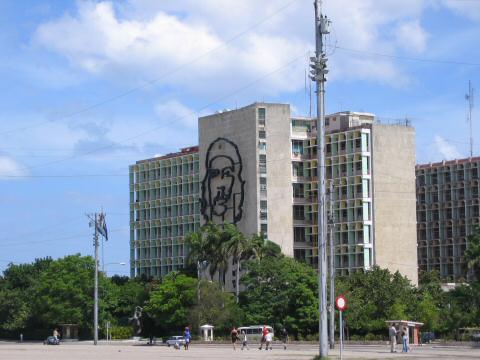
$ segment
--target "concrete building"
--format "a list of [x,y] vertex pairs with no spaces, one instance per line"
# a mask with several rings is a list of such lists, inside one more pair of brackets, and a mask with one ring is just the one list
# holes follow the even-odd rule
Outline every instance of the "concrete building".
[[[168,263],[169,239],[180,244],[187,229],[196,229],[208,221],[219,223],[228,222],[236,224],[244,234],[264,233],[268,239],[278,244],[285,254],[317,267],[317,212],[316,135],[315,120],[310,118],[292,117],[289,104],[255,103],[240,109],[225,111],[199,118],[199,153],[175,154],[138,163],[131,168],[131,219],[147,216],[143,205],[142,194],[149,182],[171,184],[171,178],[158,178],[149,173],[151,165],[163,167],[174,161],[197,162],[197,182],[195,195],[198,206],[192,205],[194,222],[183,228],[181,235],[172,227],[170,236],[167,227],[164,233],[141,232],[138,224],[133,220],[132,245],[133,273],[144,273],[144,269],[154,276],[160,276],[175,267]],[[417,266],[415,204],[415,174],[414,129],[404,125],[383,125],[375,122],[374,115],[366,113],[344,112],[327,116],[326,160],[328,184],[334,185],[332,200],[335,218],[335,261],[337,272],[343,274],[370,269],[375,264],[406,275],[413,283],[417,283]],[[169,221],[173,223],[178,215],[172,211],[160,213],[160,223]],[[235,271],[229,271],[226,285],[235,284]],[[159,193],[154,205],[162,201],[166,193]],[[152,262],[162,264],[159,270],[154,270]],[[176,254],[175,266],[179,266],[182,260]],[[152,251],[152,241],[162,252]],[[162,248],[166,251],[167,259],[163,260]],[[153,240],[152,234],[157,234],[157,239]]]
[[[334,223],[333,232],[335,248],[335,267],[338,274],[347,275],[353,272],[367,270],[374,265],[400,272],[416,284],[418,280],[416,259],[415,208],[415,174],[414,129],[405,125],[385,125],[377,123],[372,113],[342,112],[326,116],[326,163],[327,189],[332,188],[331,205]],[[317,168],[316,125],[314,120],[303,118],[292,118],[292,166],[294,234],[295,257],[316,267],[318,263],[317,236]]]
[[183,148],[180,152],[141,161],[129,167],[130,201],[130,256],[131,276],[161,277],[171,271],[183,268],[187,253],[183,241],[183,236],[190,232],[198,230],[200,221],[199,190],[199,168],[198,147]]
[[437,270],[444,281],[451,281],[460,282],[467,279],[467,267],[464,254],[468,244],[468,237],[476,226],[480,225],[480,190],[479,186],[480,178],[480,157],[476,157],[429,164],[416,165],[417,209],[417,228],[419,269],[425,271]]

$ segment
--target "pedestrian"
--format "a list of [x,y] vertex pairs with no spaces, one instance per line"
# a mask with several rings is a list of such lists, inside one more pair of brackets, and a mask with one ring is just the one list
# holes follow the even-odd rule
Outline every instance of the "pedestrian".
[[234,326],[233,329],[231,331],[231,339],[234,351],[235,349],[236,351],[236,343],[239,338],[238,337],[238,331]]
[[246,332],[243,330],[241,331],[242,339],[242,345],[241,350],[245,349],[243,348],[246,347],[248,351],[249,349],[248,344],[248,340]]
[[392,325],[389,329],[389,333],[390,345],[391,353],[398,352],[396,351],[397,337],[397,331],[394,325],[392,323]]
[[406,331],[404,330],[402,333],[402,343],[403,347],[402,348],[402,352],[408,353],[408,336]]
[[190,332],[189,327],[186,327],[184,333],[184,339],[185,341],[184,345],[184,349],[187,350],[189,349],[189,344],[191,339],[191,335]]
[[271,332],[267,331],[267,333],[265,337],[265,340],[266,346],[265,350],[272,350],[272,345],[271,345],[273,340],[273,336]]
[[266,336],[268,332],[268,328],[267,330],[266,325],[264,325],[262,331],[262,336],[261,338],[259,350],[262,350],[263,346],[263,344],[264,344],[266,340]]
[[55,328],[53,332],[53,336],[55,340],[55,341],[59,341],[60,335],[59,331],[57,331],[59,330]]
[[287,332],[286,328],[283,328],[281,335],[282,335],[282,340],[284,348],[285,351],[287,347],[288,337],[288,330]]

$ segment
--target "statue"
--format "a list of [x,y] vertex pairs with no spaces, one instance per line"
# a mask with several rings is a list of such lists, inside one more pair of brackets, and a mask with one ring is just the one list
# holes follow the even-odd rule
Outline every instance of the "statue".
[[140,319],[142,315],[143,308],[139,306],[136,306],[133,316],[134,317],[130,317],[129,320],[132,324],[134,329],[134,334],[135,336],[139,336],[140,335],[142,330],[141,323]]

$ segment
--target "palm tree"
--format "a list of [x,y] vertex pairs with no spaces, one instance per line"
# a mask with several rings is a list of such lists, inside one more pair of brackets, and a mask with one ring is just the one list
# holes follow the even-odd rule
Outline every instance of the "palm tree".
[[224,231],[227,239],[225,243],[224,243],[227,251],[228,257],[232,257],[234,265],[236,263],[236,298],[237,304],[239,301],[239,291],[240,269],[240,262],[252,256],[253,254],[253,242],[242,234],[235,225],[228,224],[224,226]]
[[273,242],[265,238],[263,234],[253,234],[250,240],[251,242],[251,250],[255,259],[260,260],[264,259],[266,257],[277,257],[281,256],[281,250],[280,246]]
[[197,267],[197,297],[200,302],[200,283],[201,273],[209,262],[210,260],[210,245],[207,237],[205,232],[202,227],[200,230],[196,232],[188,233],[185,237],[185,242],[188,248],[188,253],[187,262],[192,264],[195,263]]

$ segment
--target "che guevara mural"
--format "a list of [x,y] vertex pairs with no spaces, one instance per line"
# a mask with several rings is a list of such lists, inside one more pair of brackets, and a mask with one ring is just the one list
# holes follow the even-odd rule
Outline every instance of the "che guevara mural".
[[243,214],[244,192],[245,182],[242,178],[242,173],[243,167],[241,155],[236,144],[229,139],[220,137],[213,141],[209,146],[206,154],[205,165],[206,172],[201,184],[201,212],[206,222],[237,224],[242,218]]

